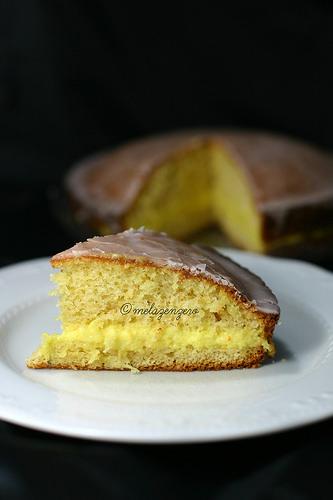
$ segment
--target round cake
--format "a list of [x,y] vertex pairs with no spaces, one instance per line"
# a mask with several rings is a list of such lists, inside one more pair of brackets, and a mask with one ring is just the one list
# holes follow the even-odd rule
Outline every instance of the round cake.
[[333,237],[333,161],[330,155],[304,143],[284,137],[265,133],[216,131],[187,131],[147,138],[124,145],[110,152],[102,153],[75,166],[67,176],[66,185],[76,219],[101,234],[120,231],[127,228],[144,226],[159,231],[165,231],[172,236],[182,239],[212,224],[218,224],[235,246],[258,252],[294,255],[325,249]]

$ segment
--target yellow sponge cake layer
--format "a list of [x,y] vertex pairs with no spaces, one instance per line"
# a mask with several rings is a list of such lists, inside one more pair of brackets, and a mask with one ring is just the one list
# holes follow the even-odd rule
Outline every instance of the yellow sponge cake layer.
[[233,159],[225,149],[214,147],[212,157],[212,165],[214,176],[212,203],[215,217],[222,229],[224,229],[234,243],[243,248],[246,248],[252,251],[262,252],[266,249],[262,236],[262,219],[256,207],[247,172],[238,164]]
[[[73,253],[53,258],[53,265],[61,270],[52,277],[57,286],[63,332],[60,336],[44,334],[42,345],[28,360],[28,366],[34,368],[112,369],[175,370],[215,369],[252,366],[257,366],[266,354],[274,355],[274,346],[271,338],[279,313],[275,297],[259,278],[231,261],[212,251],[176,242],[165,236],[147,231],[127,231],[121,234],[90,240],[90,251],[80,248]],[[224,263],[224,275],[218,275],[218,270]],[[128,245],[132,245],[133,253],[129,253]]]
[[210,146],[203,147],[176,154],[154,171],[149,178],[141,193],[129,211],[124,220],[126,227],[137,227],[144,226],[159,231],[164,231],[176,238],[181,238],[201,229],[213,222],[213,215],[211,203],[211,191]]

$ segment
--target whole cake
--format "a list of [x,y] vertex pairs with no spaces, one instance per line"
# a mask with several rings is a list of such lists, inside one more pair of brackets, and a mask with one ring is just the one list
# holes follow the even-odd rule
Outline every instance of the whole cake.
[[77,220],[103,235],[129,228],[143,226],[159,231],[165,231],[173,237],[184,239],[189,235],[216,222],[237,246],[257,252],[301,255],[326,246],[327,241],[333,241],[333,160],[329,155],[301,142],[284,137],[265,133],[243,132],[189,131],[152,137],[127,144],[109,153],[105,153],[89,159],[73,168],[66,179],[66,185]]
[[266,355],[273,356],[275,351],[272,334],[279,317],[279,307],[275,296],[259,277],[211,248],[191,245],[171,239],[166,234],[140,229],[132,229],[118,234],[90,239],[54,256],[51,260],[52,267],[61,270],[53,275],[60,302],[60,317],[63,328],[62,334],[44,334],[42,344],[27,362],[29,368],[109,369],[116,370],[171,370],[182,371],[258,367]]

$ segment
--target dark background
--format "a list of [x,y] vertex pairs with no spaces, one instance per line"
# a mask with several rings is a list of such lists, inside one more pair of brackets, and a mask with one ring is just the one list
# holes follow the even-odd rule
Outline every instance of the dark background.
[[[178,2],[176,6],[158,2],[145,9],[141,2],[98,0],[90,1],[0,0],[0,191],[3,232],[11,242],[11,247],[4,248],[3,262],[50,254],[71,243],[71,239],[48,211],[51,186],[60,184],[64,173],[71,164],[83,156],[141,135],[180,128],[210,126],[228,126],[267,129],[290,134],[333,150],[332,96],[333,8],[329,2],[316,1],[288,2],[202,2]],[[29,229],[34,246],[22,245],[21,229]]]
[[[63,174],[72,163],[83,156],[137,136],[178,128],[208,126],[230,126],[265,129],[287,133],[333,150],[332,94],[333,90],[333,4],[321,1],[248,3],[178,2],[176,6],[159,1],[148,8],[140,2],[84,1],[0,0],[0,169],[1,265],[33,257],[49,255],[73,243],[71,235],[63,228],[50,206],[54,188],[60,185]],[[49,436],[5,424],[0,425],[0,498],[86,498],[178,498],[241,498],[278,499],[329,498],[330,469],[333,459],[332,420],[309,428],[280,435],[240,442],[178,447],[152,447],[100,444]]]

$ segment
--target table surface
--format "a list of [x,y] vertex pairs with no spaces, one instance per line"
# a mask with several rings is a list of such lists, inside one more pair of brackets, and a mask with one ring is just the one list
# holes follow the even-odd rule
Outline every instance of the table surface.
[[[0,499],[71,498],[117,498],[122,499],[139,498],[188,498],[225,499],[290,499],[327,498],[331,483],[331,465],[333,461],[333,419],[296,430],[258,438],[218,443],[194,445],[137,445],[101,443],[55,436],[14,425],[0,422]],[[34,185],[29,187],[14,183],[0,186],[0,204],[2,224],[2,242],[0,252],[0,266],[32,258],[50,255],[72,244],[73,238],[62,226],[50,208],[49,188]]]

